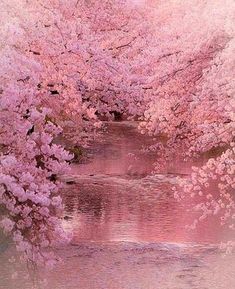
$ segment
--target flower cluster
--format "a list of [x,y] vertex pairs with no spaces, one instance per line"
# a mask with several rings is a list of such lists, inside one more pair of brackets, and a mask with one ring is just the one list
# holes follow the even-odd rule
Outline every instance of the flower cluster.
[[[63,130],[49,119],[53,113],[51,109],[45,106],[43,94],[37,89],[37,85],[44,72],[42,63],[27,53],[26,31],[19,18],[8,6],[1,10],[1,35],[7,39],[1,46],[0,73],[0,198],[1,215],[0,222],[1,229],[12,237],[18,250],[22,252],[22,256],[35,263],[52,265],[55,260],[50,249],[56,244],[68,240],[69,236],[63,229],[61,222],[62,202],[59,192],[61,184],[58,178],[68,170],[67,163],[72,157],[62,146],[55,144],[54,140]],[[24,13],[18,1],[14,9],[19,13]]]

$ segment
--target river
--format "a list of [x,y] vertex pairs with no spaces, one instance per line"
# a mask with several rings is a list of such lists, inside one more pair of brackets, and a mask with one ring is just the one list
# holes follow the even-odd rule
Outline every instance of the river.
[[[51,271],[39,270],[40,280],[46,279],[44,284],[39,285],[39,280],[35,286],[39,288],[68,289],[190,289],[235,289],[235,261],[234,254],[224,256],[219,249],[219,243],[233,237],[230,232],[220,226],[216,218],[207,220],[193,230],[186,229],[195,217],[192,213],[190,204],[177,202],[173,197],[172,188],[177,182],[177,176],[188,177],[192,163],[182,163],[176,159],[169,164],[164,172],[152,173],[156,159],[155,153],[143,150],[154,142],[152,138],[139,134],[135,122],[114,122],[107,125],[106,129],[98,141],[87,150],[88,157],[83,160],[81,164],[73,164],[70,175],[65,177],[67,184],[63,192],[65,206],[63,223],[66,230],[73,230],[73,238],[70,244],[57,250],[64,262]],[[8,260],[13,250],[10,245],[8,249],[2,248],[0,270],[0,289],[23,289],[32,287],[32,281],[23,279],[26,267],[19,264],[11,264]],[[16,270],[20,272],[13,280],[11,276]]]

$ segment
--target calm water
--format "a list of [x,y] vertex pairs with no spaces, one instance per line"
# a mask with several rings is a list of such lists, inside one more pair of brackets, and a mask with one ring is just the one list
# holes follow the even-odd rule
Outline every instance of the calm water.
[[71,244],[56,251],[64,261],[51,272],[40,269],[36,275],[36,281],[26,277],[28,271],[26,266],[18,262],[12,264],[8,260],[15,252],[11,246],[7,247],[7,242],[2,242],[0,249],[0,289],[25,289],[29,288],[46,289],[52,288],[57,289],[235,289],[235,255],[231,254],[224,258],[217,246],[221,241],[232,238],[231,232],[225,230],[214,220],[205,221],[195,230],[188,230],[184,227],[192,222],[194,215],[189,210],[191,203],[179,203],[172,197],[172,187],[176,182],[176,177],[180,175],[186,177],[190,172],[191,164],[174,161],[165,170],[156,175],[151,174],[157,157],[152,153],[144,153],[142,147],[154,143],[151,138],[138,134],[135,123],[111,123],[99,142],[92,146],[88,151],[89,158],[81,164],[73,166],[71,175],[64,178],[69,182],[63,193],[65,205],[63,227],[73,230],[74,236]]
[[66,218],[65,226],[73,228],[74,234],[74,242],[85,241],[121,241],[144,242],[176,242],[183,243],[187,242],[208,243],[219,243],[229,237],[230,232],[222,228],[216,220],[211,219],[199,225],[197,229],[193,230],[189,230],[185,227],[193,221],[194,215],[186,210],[188,204],[179,204],[172,196],[171,186],[174,181],[174,177],[161,179],[162,178],[146,177],[142,179],[133,180],[123,179],[119,177],[110,177],[102,182],[103,177],[98,176],[95,184],[87,182],[85,185],[75,185],[71,186],[65,198],[66,208],[65,214]]
[[191,224],[195,217],[191,210],[191,199],[186,200],[187,203],[180,204],[173,198],[172,188],[177,182],[176,176],[186,176],[190,173],[191,164],[177,161],[170,163],[164,173],[152,174],[154,163],[158,161],[154,153],[147,153],[142,149],[153,143],[152,138],[139,134],[134,123],[116,123],[109,124],[100,142],[91,147],[89,152],[90,158],[79,166],[75,165],[72,172],[74,175],[69,178],[77,183],[67,186],[64,196],[66,221],[65,225],[70,226],[74,232],[74,242],[85,241],[122,241],[145,242],[176,242],[183,243],[187,242],[198,243],[218,243],[230,237],[231,232],[222,228],[214,217],[200,224],[196,230],[189,230],[185,227]]

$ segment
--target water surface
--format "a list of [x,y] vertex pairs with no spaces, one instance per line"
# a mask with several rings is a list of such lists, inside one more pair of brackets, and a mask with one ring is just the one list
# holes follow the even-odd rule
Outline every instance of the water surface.
[[[85,241],[119,241],[150,242],[207,243],[214,244],[229,239],[231,232],[220,226],[218,219],[212,218],[203,222],[194,230],[189,230],[185,227],[191,224],[196,216],[192,211],[191,199],[187,198],[183,204],[174,200],[172,187],[177,184],[177,176],[187,177],[190,173],[192,163],[181,162],[174,160],[169,164],[164,172],[154,172],[154,165],[158,160],[155,152],[146,152],[145,148],[154,143],[153,139],[138,132],[136,123],[130,122],[115,122],[108,125],[100,141],[90,147],[88,160],[78,166],[74,164],[71,177],[67,180],[76,182],[66,187],[64,195],[66,222],[74,229],[74,242]],[[198,163],[204,160],[199,158]]]
[[[232,238],[231,232],[220,226],[215,218],[204,221],[194,230],[186,230],[186,225],[190,224],[195,217],[191,210],[191,200],[187,199],[184,203],[177,202],[173,197],[172,188],[177,182],[177,176],[187,176],[190,172],[191,164],[180,162],[176,159],[169,164],[164,172],[152,173],[156,159],[155,153],[144,153],[142,148],[152,144],[154,139],[139,134],[136,128],[136,122],[110,123],[99,141],[92,145],[88,151],[89,157],[80,164],[74,164],[70,175],[64,178],[68,183],[63,193],[65,205],[63,224],[65,228],[72,229],[74,234],[71,244],[57,249],[57,253],[64,261],[52,271],[42,269],[28,275],[27,265],[19,262],[12,263],[8,260],[13,255],[18,258],[13,246],[2,240],[0,248],[0,289],[113,289],[235,289],[235,254],[224,257],[217,245],[222,241]],[[199,163],[204,160],[200,158]]]

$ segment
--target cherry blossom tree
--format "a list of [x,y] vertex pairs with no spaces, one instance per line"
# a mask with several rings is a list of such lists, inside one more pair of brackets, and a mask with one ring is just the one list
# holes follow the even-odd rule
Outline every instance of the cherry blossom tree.
[[[233,1],[226,1],[223,5],[218,1],[192,1],[194,10],[187,13],[189,8],[184,1],[176,1],[174,8],[175,17],[171,14],[169,21],[164,24],[164,33],[160,39],[164,37],[174,40],[174,44],[169,43],[170,53],[166,53],[160,63],[159,72],[155,79],[157,85],[156,90],[156,98],[152,100],[144,114],[144,120],[139,127],[144,134],[145,130],[152,135],[163,135],[165,143],[158,143],[152,148],[158,151],[161,157],[162,163],[166,165],[167,161],[175,158],[188,160],[206,153],[210,153],[211,157],[201,168],[194,168],[190,180],[180,180],[180,184],[183,188],[178,189],[175,195],[179,199],[190,197],[197,200],[196,210],[201,212],[193,225],[193,227],[206,217],[218,215],[222,225],[228,225],[232,230],[234,225],[234,142],[235,133],[234,110],[234,81],[232,74],[234,67],[234,15],[235,7]],[[214,191],[213,195],[209,192]]]
[[[202,199],[196,208],[202,212],[199,220],[219,212],[222,222],[233,228],[234,210],[234,132],[235,124],[234,81],[232,73],[234,69],[234,17],[235,5],[232,0],[185,1],[179,0],[160,1],[140,0],[69,1],[53,0],[42,1],[12,0],[1,0],[0,25],[2,40],[0,51],[0,121],[0,204],[4,211],[1,224],[5,231],[12,234],[18,248],[32,261],[54,263],[42,248],[49,248],[64,235],[59,216],[62,206],[59,194],[61,183],[58,177],[65,173],[70,156],[55,140],[62,135],[75,145],[86,145],[95,137],[103,119],[126,116],[141,121],[139,127],[142,132],[161,137],[165,140],[152,147],[162,157],[157,159],[159,165],[175,157],[189,159],[218,148],[222,148],[200,168],[194,169],[190,180],[180,180],[183,190],[182,194],[175,194],[179,199],[198,196]],[[213,196],[206,193],[211,179],[216,192]]]
[[[26,33],[22,26],[19,18],[9,9],[7,1],[5,8],[1,10],[1,34],[4,40],[1,46],[1,64],[0,77],[1,81],[0,100],[0,186],[1,226],[5,232],[11,234],[18,250],[22,252],[22,256],[35,263],[53,265],[55,261],[52,252],[47,250],[56,244],[67,240],[68,236],[64,231],[61,225],[60,215],[62,211],[62,200],[59,194],[61,183],[58,179],[60,175],[65,173],[67,169],[67,162],[73,157],[59,145],[53,143],[54,138],[63,130],[49,119],[53,111],[44,105],[43,93],[37,90],[37,85],[44,74],[43,65],[29,53],[25,52],[27,47],[23,40]],[[24,13],[17,4],[14,10]]]

